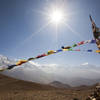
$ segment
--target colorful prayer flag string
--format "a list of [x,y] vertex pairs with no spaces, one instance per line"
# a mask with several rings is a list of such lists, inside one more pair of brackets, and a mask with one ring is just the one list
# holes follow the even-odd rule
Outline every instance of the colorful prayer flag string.
[[[5,69],[0,69],[2,71],[6,70],[7,69],[9,70],[15,67],[23,64],[28,62],[29,61],[41,58],[47,56],[57,53],[65,51],[80,51],[93,52],[93,50],[81,50],[79,49],[73,50],[74,46],[75,47],[89,43],[96,43],[96,41],[92,39],[93,40],[88,40],[79,42],[74,44],[71,46],[65,46],[67,47],[62,46],[61,49],[55,50],[57,51],[53,50],[50,50],[47,52],[39,55],[35,57],[28,58],[27,60],[23,60],[23,59],[16,62],[17,63],[13,65],[9,65],[8,68]],[[100,50],[97,50],[94,52],[99,53],[100,53]]]

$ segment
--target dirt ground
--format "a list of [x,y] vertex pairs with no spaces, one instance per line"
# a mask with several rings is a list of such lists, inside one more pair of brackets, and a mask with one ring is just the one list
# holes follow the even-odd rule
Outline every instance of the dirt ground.
[[73,100],[73,98],[78,98],[80,100],[85,100],[89,94],[90,94],[94,91],[94,87],[93,86],[91,87],[80,87],[74,88],[64,89],[60,89],[52,87],[48,85],[43,85],[35,83],[29,82],[18,80],[12,78],[6,77],[2,75],[0,75],[0,100]]

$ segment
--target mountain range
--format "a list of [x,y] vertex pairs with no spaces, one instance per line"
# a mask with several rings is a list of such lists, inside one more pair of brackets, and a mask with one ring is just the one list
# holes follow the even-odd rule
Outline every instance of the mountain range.
[[[76,66],[67,66],[69,65],[64,66],[55,64],[48,64],[44,65],[38,64],[34,62],[31,61],[31,62],[24,64],[20,66],[18,66],[11,70],[2,72],[1,73],[8,76],[23,80],[30,81],[38,83],[47,84],[54,82],[61,82],[64,86],[66,83],[66,85],[70,84],[70,86],[75,86],[86,85],[90,85],[94,84],[98,82],[100,82],[100,67],[98,66],[92,65],[87,63]],[[10,60],[6,57],[2,55],[0,55],[0,67],[6,66],[12,64],[13,64],[17,61],[13,60]]]

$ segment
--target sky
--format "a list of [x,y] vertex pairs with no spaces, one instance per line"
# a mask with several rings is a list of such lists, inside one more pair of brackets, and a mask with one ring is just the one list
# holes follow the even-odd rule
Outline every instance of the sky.
[[[33,57],[46,52],[49,50],[56,50],[60,48],[64,45],[64,46],[73,45],[73,44],[83,40],[93,39],[92,29],[91,27],[91,23],[89,19],[89,14],[91,14],[93,18],[97,25],[98,26],[100,26],[100,1],[98,0],[0,0],[0,54],[4,55],[12,59],[26,59],[30,57]],[[78,65],[82,64],[87,63],[95,65],[100,65],[100,54],[95,53],[79,52],[63,52],[61,53],[42,58],[34,61],[41,64],[51,64],[70,65]],[[56,27],[53,23],[49,23],[48,19],[49,18],[44,14],[49,12],[50,15],[51,6],[57,6],[59,11],[62,7],[66,16],[66,21],[58,26],[57,30]],[[78,48],[87,50],[88,49],[98,50],[97,49],[96,44],[86,44],[86,45],[78,47]],[[71,28],[70,30],[67,26],[68,24]]]

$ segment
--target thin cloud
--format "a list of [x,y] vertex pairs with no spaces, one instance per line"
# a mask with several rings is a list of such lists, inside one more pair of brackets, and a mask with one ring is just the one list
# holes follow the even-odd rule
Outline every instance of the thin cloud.
[[80,65],[88,65],[90,63],[86,62],[84,63]]

